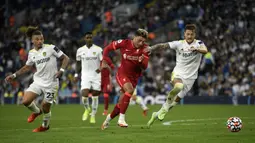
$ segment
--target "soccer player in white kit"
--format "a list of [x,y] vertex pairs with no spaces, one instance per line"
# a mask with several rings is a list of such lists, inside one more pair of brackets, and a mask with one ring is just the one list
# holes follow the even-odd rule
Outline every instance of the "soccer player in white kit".
[[152,116],[147,125],[149,127],[152,125],[155,120],[160,119],[158,120],[163,120],[168,111],[178,103],[180,102],[180,101],[187,93],[192,87],[198,75],[198,71],[200,64],[202,56],[202,54],[206,54],[208,52],[207,48],[204,43],[200,40],[196,40],[195,38],[196,34],[196,26],[193,24],[189,24],[185,26],[184,36],[184,40],[174,41],[166,43],[162,43],[149,47],[149,50],[152,51],[159,48],[164,48],[164,49],[168,48],[172,49],[176,51],[176,65],[172,73],[171,82],[173,86],[173,88],[168,94],[166,102],[163,104],[161,109],[157,112],[153,112]]
[[[6,77],[5,80],[6,82],[10,82],[22,74],[32,70],[34,65],[36,67],[36,71],[33,77],[34,81],[25,92],[22,103],[30,110],[33,112],[28,118],[27,121],[30,123],[34,121],[36,117],[43,113],[43,122],[41,126],[33,130],[33,132],[41,132],[49,130],[49,126],[51,115],[51,111],[50,109],[54,99],[57,95],[59,84],[59,79],[62,75],[69,62],[69,58],[60,50],[54,45],[44,44],[44,38],[42,32],[36,27],[28,27],[26,34],[31,40],[33,44],[33,49],[29,51],[28,58],[25,66],[24,66],[13,74]],[[42,109],[38,108],[33,101],[38,96],[44,96],[42,103]],[[57,59],[62,60],[62,64],[60,70],[58,70],[57,65]]]
[[[85,32],[85,39],[86,45],[83,46],[78,49],[76,55],[76,59],[77,63],[76,64],[76,69],[75,80],[76,82],[78,77],[78,73],[81,69],[81,87],[82,101],[84,105],[85,110],[83,114],[82,119],[83,121],[87,120],[90,113],[91,111],[90,123],[95,123],[95,116],[97,111],[98,105],[98,96],[100,95],[101,91],[101,81],[100,64],[102,60],[102,48],[94,44],[93,43],[92,38],[92,34],[91,32],[87,32],[86,34]],[[92,113],[90,108],[89,105],[88,97],[89,93],[92,93]]]

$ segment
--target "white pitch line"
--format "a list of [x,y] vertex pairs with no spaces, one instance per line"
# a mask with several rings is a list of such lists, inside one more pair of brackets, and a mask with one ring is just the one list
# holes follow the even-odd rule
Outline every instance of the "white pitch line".
[[[204,119],[191,119],[179,120],[175,120],[164,122],[161,124],[155,124],[152,126],[161,126],[163,125],[168,126],[173,124],[171,123],[181,123],[179,124],[174,124],[176,125],[187,126],[194,125],[205,124],[203,123],[185,123],[187,122],[204,121],[219,120],[223,120],[227,118],[206,118]],[[93,126],[87,126],[83,127],[79,126],[75,127],[74,126],[72,127],[58,127],[50,128],[50,130],[58,130],[75,129],[100,129],[100,126],[96,126],[92,127]],[[18,129],[0,129],[0,132],[7,131],[24,131],[31,130],[31,131],[34,129],[28,128],[20,129],[22,128]],[[129,127],[147,127],[146,124],[142,125],[136,124],[138,125],[129,125]],[[255,119],[255,118],[247,117],[242,117],[242,119]],[[110,128],[120,128],[116,125],[117,126],[110,126]],[[247,122],[247,124],[254,124],[254,122]],[[210,124],[219,124],[215,122],[214,122]],[[113,122],[112,125],[114,124]]]
[[176,120],[164,122],[162,124],[166,126],[172,125],[172,123],[178,123],[189,122],[204,121],[218,120],[222,120],[227,118],[206,118],[208,119],[204,118],[206,119],[192,119],[180,120]]
[[[161,123],[166,126],[172,125],[172,123],[178,123],[189,122],[204,121],[219,120],[224,120],[225,119],[225,120],[228,118],[205,118],[203,119],[191,119],[177,120],[169,121]],[[253,119],[255,118],[249,117],[242,117],[242,119]],[[187,124],[177,124],[180,125],[189,125]],[[197,123],[191,123],[195,125]],[[199,124],[198,122],[197,125]]]

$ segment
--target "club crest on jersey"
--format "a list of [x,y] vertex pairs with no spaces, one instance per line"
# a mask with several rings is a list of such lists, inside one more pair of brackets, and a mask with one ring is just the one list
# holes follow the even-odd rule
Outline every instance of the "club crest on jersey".
[[96,52],[93,52],[93,55],[96,55]]
[[43,56],[45,57],[46,56],[46,52],[43,52]]

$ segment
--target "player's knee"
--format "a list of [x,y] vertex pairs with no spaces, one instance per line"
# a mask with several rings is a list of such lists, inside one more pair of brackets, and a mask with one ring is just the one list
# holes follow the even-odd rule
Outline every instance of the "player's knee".
[[134,91],[134,89],[132,88],[128,89],[127,88],[126,93],[127,93],[131,95],[133,95]]
[[88,97],[89,93],[89,90],[85,89],[84,88],[81,92],[82,96],[84,97]]
[[31,101],[26,98],[23,98],[22,103],[24,106],[29,106],[31,103]]
[[179,91],[183,90],[184,86],[184,84],[182,83],[176,83],[174,86],[174,88],[178,89]]

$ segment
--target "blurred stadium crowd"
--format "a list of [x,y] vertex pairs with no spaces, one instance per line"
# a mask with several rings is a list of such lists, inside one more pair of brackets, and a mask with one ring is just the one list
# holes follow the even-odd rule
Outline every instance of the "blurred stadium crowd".
[[[113,40],[127,38],[131,38],[137,28],[146,28],[149,32],[149,45],[161,42],[166,42],[183,38],[183,30],[186,23],[195,23],[198,29],[197,34],[197,38],[203,41],[207,46],[210,52],[203,57],[203,61],[200,68],[199,77],[192,90],[188,96],[248,96],[255,95],[255,53],[254,49],[255,43],[255,22],[253,17],[255,17],[255,2],[252,0],[235,0],[231,1],[225,0],[156,0],[93,0],[89,1],[77,0],[19,0],[17,1],[1,1],[0,46],[0,95],[5,97],[22,96],[22,93],[32,81],[32,74],[29,73],[21,77],[11,85],[6,84],[3,80],[7,74],[14,72],[25,64],[28,52],[31,47],[30,41],[26,38],[24,33],[29,25],[39,26],[43,32],[45,38],[45,42],[56,45],[71,57],[72,61],[61,81],[59,98],[72,97],[77,97],[79,93],[79,85],[72,82],[75,68],[75,58],[76,50],[84,43],[82,38],[85,32],[92,31],[94,35],[94,43],[103,47]],[[164,94],[172,88],[169,82],[172,70],[175,65],[175,52],[169,49],[165,51],[157,51],[152,54],[149,66],[140,81],[138,86],[141,96],[151,95]],[[113,95],[117,94],[118,86],[114,80],[115,85]],[[118,65],[118,57],[113,57],[116,65]]]

